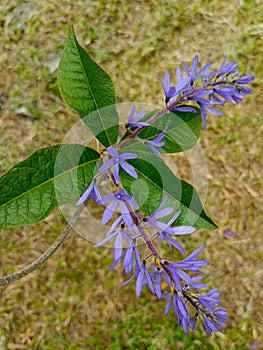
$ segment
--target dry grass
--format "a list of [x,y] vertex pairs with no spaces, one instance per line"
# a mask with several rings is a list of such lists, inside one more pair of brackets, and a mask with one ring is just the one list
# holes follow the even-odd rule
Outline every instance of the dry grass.
[[[90,244],[74,233],[46,265],[23,280],[1,289],[0,348],[7,349],[223,349],[247,349],[255,341],[259,342],[257,349],[263,349],[262,326],[263,253],[262,228],[263,196],[262,187],[262,107],[263,7],[261,1],[175,1],[121,1],[85,0],[37,1],[2,0],[0,6],[0,61],[1,69],[0,94],[7,94],[9,99],[1,104],[0,128],[0,174],[4,173],[10,166],[28,156],[35,149],[60,142],[78,118],[62,101],[59,95],[55,74],[46,67],[47,62],[60,56],[66,39],[69,25],[74,24],[78,40],[111,75],[115,85],[119,102],[134,101],[162,104],[163,96],[154,73],[163,74],[167,68],[172,72],[182,59],[189,62],[197,52],[202,63],[212,60],[217,66],[225,55],[237,60],[243,73],[255,73],[256,77],[252,94],[238,107],[229,106],[224,117],[209,117],[208,131],[202,133],[201,140],[209,171],[209,187],[206,205],[207,210],[220,228],[212,232],[200,232],[191,244],[192,248],[205,237],[208,245],[204,256],[211,262],[209,283],[222,291],[222,303],[229,309],[230,319],[224,333],[207,337],[201,331],[185,336],[176,326],[175,315],[164,316],[161,304],[145,294],[139,301],[134,298],[134,286],[119,287],[123,277],[121,272],[109,273],[106,267],[111,264],[110,251],[94,250]],[[1,230],[1,272],[5,274],[25,265],[40,255],[57,236],[65,223],[57,210],[40,224],[19,229]],[[17,107],[25,107],[35,119],[16,116]],[[235,232],[232,240],[224,240],[224,232],[228,227]]]

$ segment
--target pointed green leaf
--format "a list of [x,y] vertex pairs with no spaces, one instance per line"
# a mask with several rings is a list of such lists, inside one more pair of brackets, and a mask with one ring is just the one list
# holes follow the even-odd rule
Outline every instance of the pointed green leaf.
[[[60,62],[58,75],[59,85],[61,95],[65,102],[75,110],[84,120],[87,125],[102,144],[106,147],[117,142],[119,123],[118,116],[115,107],[116,102],[114,88],[112,81],[108,74],[94,62],[85,50],[79,45],[75,36],[73,28],[71,28],[68,40]],[[112,106],[109,108],[103,108],[108,106]]]
[[[166,135],[163,139],[165,146],[159,151],[163,151],[166,153],[175,153],[183,151],[190,149],[194,146],[197,141],[200,134],[201,127],[202,123],[200,111],[197,107],[196,109],[195,107],[196,113],[184,112],[175,112],[173,111],[165,114],[153,122],[150,127],[144,128],[137,136],[148,141],[152,140],[157,136],[166,128]],[[154,114],[152,112],[145,117],[144,118],[145,121]]]
[[60,205],[72,202],[75,203],[79,196],[91,182],[98,165],[99,153],[92,149],[76,144],[65,144],[44,148],[36,151],[28,158],[12,167],[9,171],[0,178],[0,227],[10,227],[28,225],[44,219],[51,211]]
[[181,210],[181,214],[175,223],[178,225],[190,225],[199,228],[207,228],[212,229],[217,227],[213,221],[208,217],[203,208],[202,204],[196,191],[193,186],[175,176],[171,170],[167,166],[162,159],[154,154],[145,146],[133,144],[129,146],[125,147],[125,151],[138,154],[138,158],[127,161],[136,169],[138,175],[138,179],[134,179],[121,169],[120,170],[121,182],[126,191],[134,197],[140,208],[143,212],[147,216],[153,213],[164,197],[169,196],[165,206],[170,206],[177,210]]

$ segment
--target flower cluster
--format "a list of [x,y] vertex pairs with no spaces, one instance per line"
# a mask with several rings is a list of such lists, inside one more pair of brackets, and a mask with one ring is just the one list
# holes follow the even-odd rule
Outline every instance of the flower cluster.
[[[129,176],[134,179],[138,179],[137,169],[130,162],[138,160],[138,154],[125,152],[126,139],[119,141],[116,147],[110,146],[106,149],[109,159],[100,166],[99,171],[90,185],[80,198],[76,205],[81,205],[89,198],[99,203],[105,207],[102,219],[103,224],[112,224],[105,238],[94,246],[100,247],[110,240],[114,240],[114,261],[110,268],[111,269],[122,263],[125,273],[130,276],[124,285],[135,279],[136,283],[136,296],[140,296],[145,285],[158,299],[166,299],[165,315],[173,307],[178,319],[178,323],[187,333],[190,329],[194,329],[198,319],[202,322],[204,328],[207,333],[215,332],[225,324],[228,317],[226,309],[220,305],[220,293],[215,288],[207,292],[199,292],[208,286],[201,281],[204,274],[201,269],[209,263],[199,258],[200,253],[204,248],[204,244],[187,256],[184,246],[179,242],[180,236],[194,233],[197,228],[190,226],[177,226],[177,220],[182,214],[176,204],[168,206],[168,196],[164,196],[155,210],[149,215],[145,215],[131,194],[127,193],[121,183],[120,168]],[[196,109],[187,104],[192,101],[196,102],[200,107],[204,128],[206,128],[206,119],[207,111],[218,116],[223,113],[216,108],[224,105],[226,101],[238,103],[252,91],[246,86],[254,80],[252,75],[238,77],[238,65],[233,61],[227,64],[225,59],[218,70],[210,70],[211,64],[207,64],[198,71],[198,56],[195,56],[190,70],[182,61],[184,72],[178,66],[176,70],[177,86],[170,85],[170,74],[166,72],[163,81],[159,76],[165,95],[165,109],[147,120],[147,115],[145,111],[137,113],[135,104],[132,108],[126,127],[129,134],[128,140],[134,138],[148,147],[154,153],[153,157],[160,156],[160,151],[165,145],[166,127],[156,136],[151,140],[144,140],[137,136],[141,130],[150,126],[152,122],[171,110],[196,113]],[[114,192],[103,197],[97,183],[97,178],[107,171],[113,184]],[[169,261],[163,258],[158,251],[157,246],[164,243],[171,249],[176,249],[177,254],[182,254],[185,258],[175,262]],[[148,250],[148,254],[143,257],[139,247],[139,242],[144,242]]]
[[251,93],[251,89],[245,86],[252,83],[253,79],[253,75],[250,75],[239,77],[238,69],[238,65],[233,61],[227,64],[225,58],[218,70],[210,70],[211,63],[207,64],[198,71],[198,55],[196,55],[193,60],[191,68],[190,70],[184,62],[181,62],[186,76],[185,77],[180,67],[176,68],[177,85],[173,86],[170,85],[170,73],[167,71],[163,80],[159,77],[158,77],[162,85],[165,95],[165,102],[168,106],[169,110],[187,112],[189,111],[195,113],[195,109],[188,105],[190,100],[195,102],[200,106],[204,129],[206,129],[206,120],[207,112],[219,116],[223,114],[222,112],[215,107],[225,106],[224,105],[226,101],[231,102],[238,103],[242,101],[244,96]]
[[[201,320],[207,333],[215,332],[224,325],[227,318],[227,313],[225,309],[219,306],[219,293],[214,289],[210,291],[205,295],[200,294],[198,290],[206,287],[206,284],[200,282],[202,276],[201,267],[208,265],[208,262],[198,259],[198,255],[204,246],[198,248],[183,260],[175,263],[162,259],[157,250],[154,244],[158,236],[157,244],[164,240],[168,245],[177,249],[184,255],[186,254],[183,246],[171,236],[177,237],[195,232],[196,228],[189,226],[171,226],[181,213],[177,211],[165,225],[161,220],[174,212],[173,208],[169,207],[164,207],[168,197],[165,197],[152,215],[141,218],[141,214],[138,211],[138,207],[131,196],[126,194],[122,188],[113,196],[107,196],[101,201],[106,202],[112,199],[111,203],[106,208],[101,222],[106,223],[111,217],[114,209],[119,202],[120,208],[118,218],[114,221],[108,233],[104,239],[96,244],[95,247],[101,246],[110,240],[114,238],[114,261],[109,269],[115,268],[121,261],[126,274],[131,276],[124,284],[129,283],[132,279],[136,279],[136,294],[139,298],[145,284],[153,295],[154,294],[160,299],[168,299],[165,309],[165,313],[168,313],[173,306],[178,318],[178,323],[183,327],[186,333],[190,329],[194,329],[197,319]],[[156,233],[150,238],[146,236],[146,243],[149,249],[150,253],[147,257],[142,257],[138,247],[138,240],[144,238],[148,227],[156,229]],[[195,312],[192,316],[187,305],[191,305]],[[130,215],[131,206],[133,209],[134,221]],[[166,291],[167,287],[171,292]],[[140,221],[140,225],[136,225]]]

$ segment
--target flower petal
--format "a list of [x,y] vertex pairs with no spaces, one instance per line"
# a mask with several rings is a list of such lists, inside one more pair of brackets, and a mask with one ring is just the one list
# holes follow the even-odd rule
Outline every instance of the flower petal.
[[121,162],[120,164],[121,166],[125,171],[127,173],[134,178],[136,178],[137,180],[138,176],[138,175],[136,171],[133,166],[125,162]]
[[107,149],[108,153],[114,158],[117,158],[119,155],[118,151],[113,146],[109,146]]
[[103,214],[102,220],[102,224],[106,224],[111,218],[115,212],[116,207],[118,202],[119,201],[115,200],[109,204],[106,208]]
[[113,164],[114,166],[114,159],[111,159],[107,161],[99,168],[100,173],[101,172],[103,172],[109,169],[109,167],[110,169]]
[[124,153],[119,156],[120,160],[133,159],[137,158],[138,156],[137,154],[126,152],[128,153]]
[[[172,234],[177,235],[181,235],[190,234],[196,231],[196,228],[195,228],[191,226],[180,226],[178,227],[172,228],[173,233]],[[168,233],[171,234],[170,232]]]

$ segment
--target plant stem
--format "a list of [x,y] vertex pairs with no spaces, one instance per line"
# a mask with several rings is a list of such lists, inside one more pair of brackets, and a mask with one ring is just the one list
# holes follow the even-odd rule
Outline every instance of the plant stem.
[[84,207],[85,206],[79,206],[75,211],[71,219],[66,227],[54,243],[37,259],[25,267],[18,271],[6,276],[0,277],[0,286],[2,286],[13,282],[21,278],[22,278],[32,272],[39,267],[51,257],[51,256],[58,248],[62,243],[67,236],[71,229],[74,224],[80,215]]

